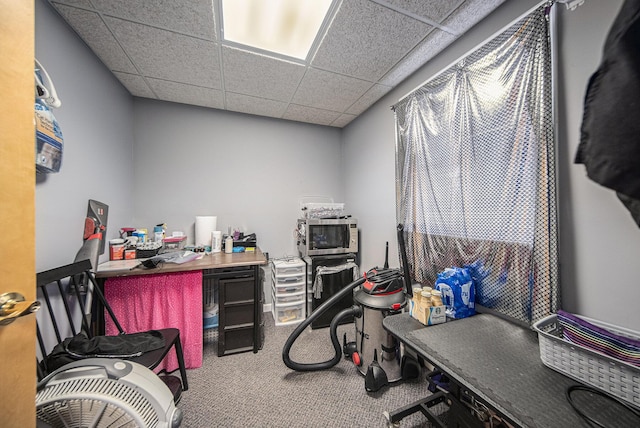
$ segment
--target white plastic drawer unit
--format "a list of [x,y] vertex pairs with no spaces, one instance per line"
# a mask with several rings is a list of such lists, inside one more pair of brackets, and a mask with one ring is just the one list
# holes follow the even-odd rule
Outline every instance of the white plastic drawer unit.
[[303,282],[298,284],[293,284],[277,285],[274,290],[276,297],[284,295],[299,294],[305,291],[306,284]]
[[277,277],[282,276],[286,276],[305,275],[305,264],[302,260],[297,258],[285,260],[274,260],[272,263],[273,271],[273,275]]
[[304,290],[294,293],[286,293],[275,295],[272,294],[272,298],[273,302],[277,305],[283,305],[293,303],[300,303],[306,301],[306,295]]
[[305,284],[305,274],[296,274],[298,275],[280,276],[272,276],[272,281],[274,285],[278,287],[283,286],[288,286],[292,285]]
[[274,293],[276,296],[301,293],[305,291],[306,281],[306,265],[301,259],[289,259],[287,260],[274,260],[272,263],[272,284]]
[[304,310],[305,306],[305,301],[296,304],[276,305],[272,306],[273,314],[276,326],[277,325],[293,324],[301,322],[305,316]]
[[291,259],[273,260],[271,264],[272,300],[272,312],[276,325],[284,325],[298,323],[305,319],[306,297],[306,266],[305,262],[298,258],[289,258]]

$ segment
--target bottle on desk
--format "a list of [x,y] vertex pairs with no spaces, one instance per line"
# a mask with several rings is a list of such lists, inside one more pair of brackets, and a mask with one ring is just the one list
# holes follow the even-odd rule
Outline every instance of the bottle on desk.
[[438,290],[433,290],[431,293],[431,306],[435,307],[442,306],[443,306],[442,297],[442,293]]
[[234,241],[232,236],[230,235],[228,235],[225,240],[225,253],[230,254],[233,252],[233,243]]
[[411,316],[417,319],[418,307],[420,302],[422,289],[418,287],[414,287],[416,288],[413,288],[412,299],[410,302],[410,311],[409,311]]
[[427,325],[429,320],[431,304],[431,293],[428,291],[423,291],[419,294],[421,294],[420,302],[418,306],[418,314],[417,319],[423,324]]
[[154,242],[158,242],[162,243],[164,238],[164,229],[160,226],[155,226],[154,229]]

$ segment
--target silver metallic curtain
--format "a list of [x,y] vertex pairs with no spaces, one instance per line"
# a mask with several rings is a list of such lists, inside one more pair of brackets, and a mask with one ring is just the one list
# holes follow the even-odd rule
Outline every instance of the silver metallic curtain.
[[397,133],[396,168],[398,221],[404,224],[406,245],[413,278],[425,285],[433,285],[438,273],[451,266],[468,266],[475,281],[477,303],[529,324],[557,310],[559,301],[557,263],[554,133],[551,88],[551,59],[547,7],[541,7],[403,99],[395,106]]

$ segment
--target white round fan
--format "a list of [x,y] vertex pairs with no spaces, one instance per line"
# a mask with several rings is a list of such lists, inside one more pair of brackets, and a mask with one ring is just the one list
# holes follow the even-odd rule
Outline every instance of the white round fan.
[[182,421],[182,412],[176,408],[170,390],[154,372],[139,364],[116,359],[92,358],[68,364],[53,372],[39,383],[36,398],[36,413],[39,427],[75,427],[79,428],[124,427],[145,427],[170,428],[179,427]]

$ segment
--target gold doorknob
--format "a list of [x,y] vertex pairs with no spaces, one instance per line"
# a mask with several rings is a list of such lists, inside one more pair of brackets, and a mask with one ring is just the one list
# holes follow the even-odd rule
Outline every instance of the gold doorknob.
[[9,324],[19,317],[33,313],[40,309],[41,305],[39,301],[26,302],[24,296],[19,293],[12,292],[10,293],[4,293],[0,295],[0,326]]

